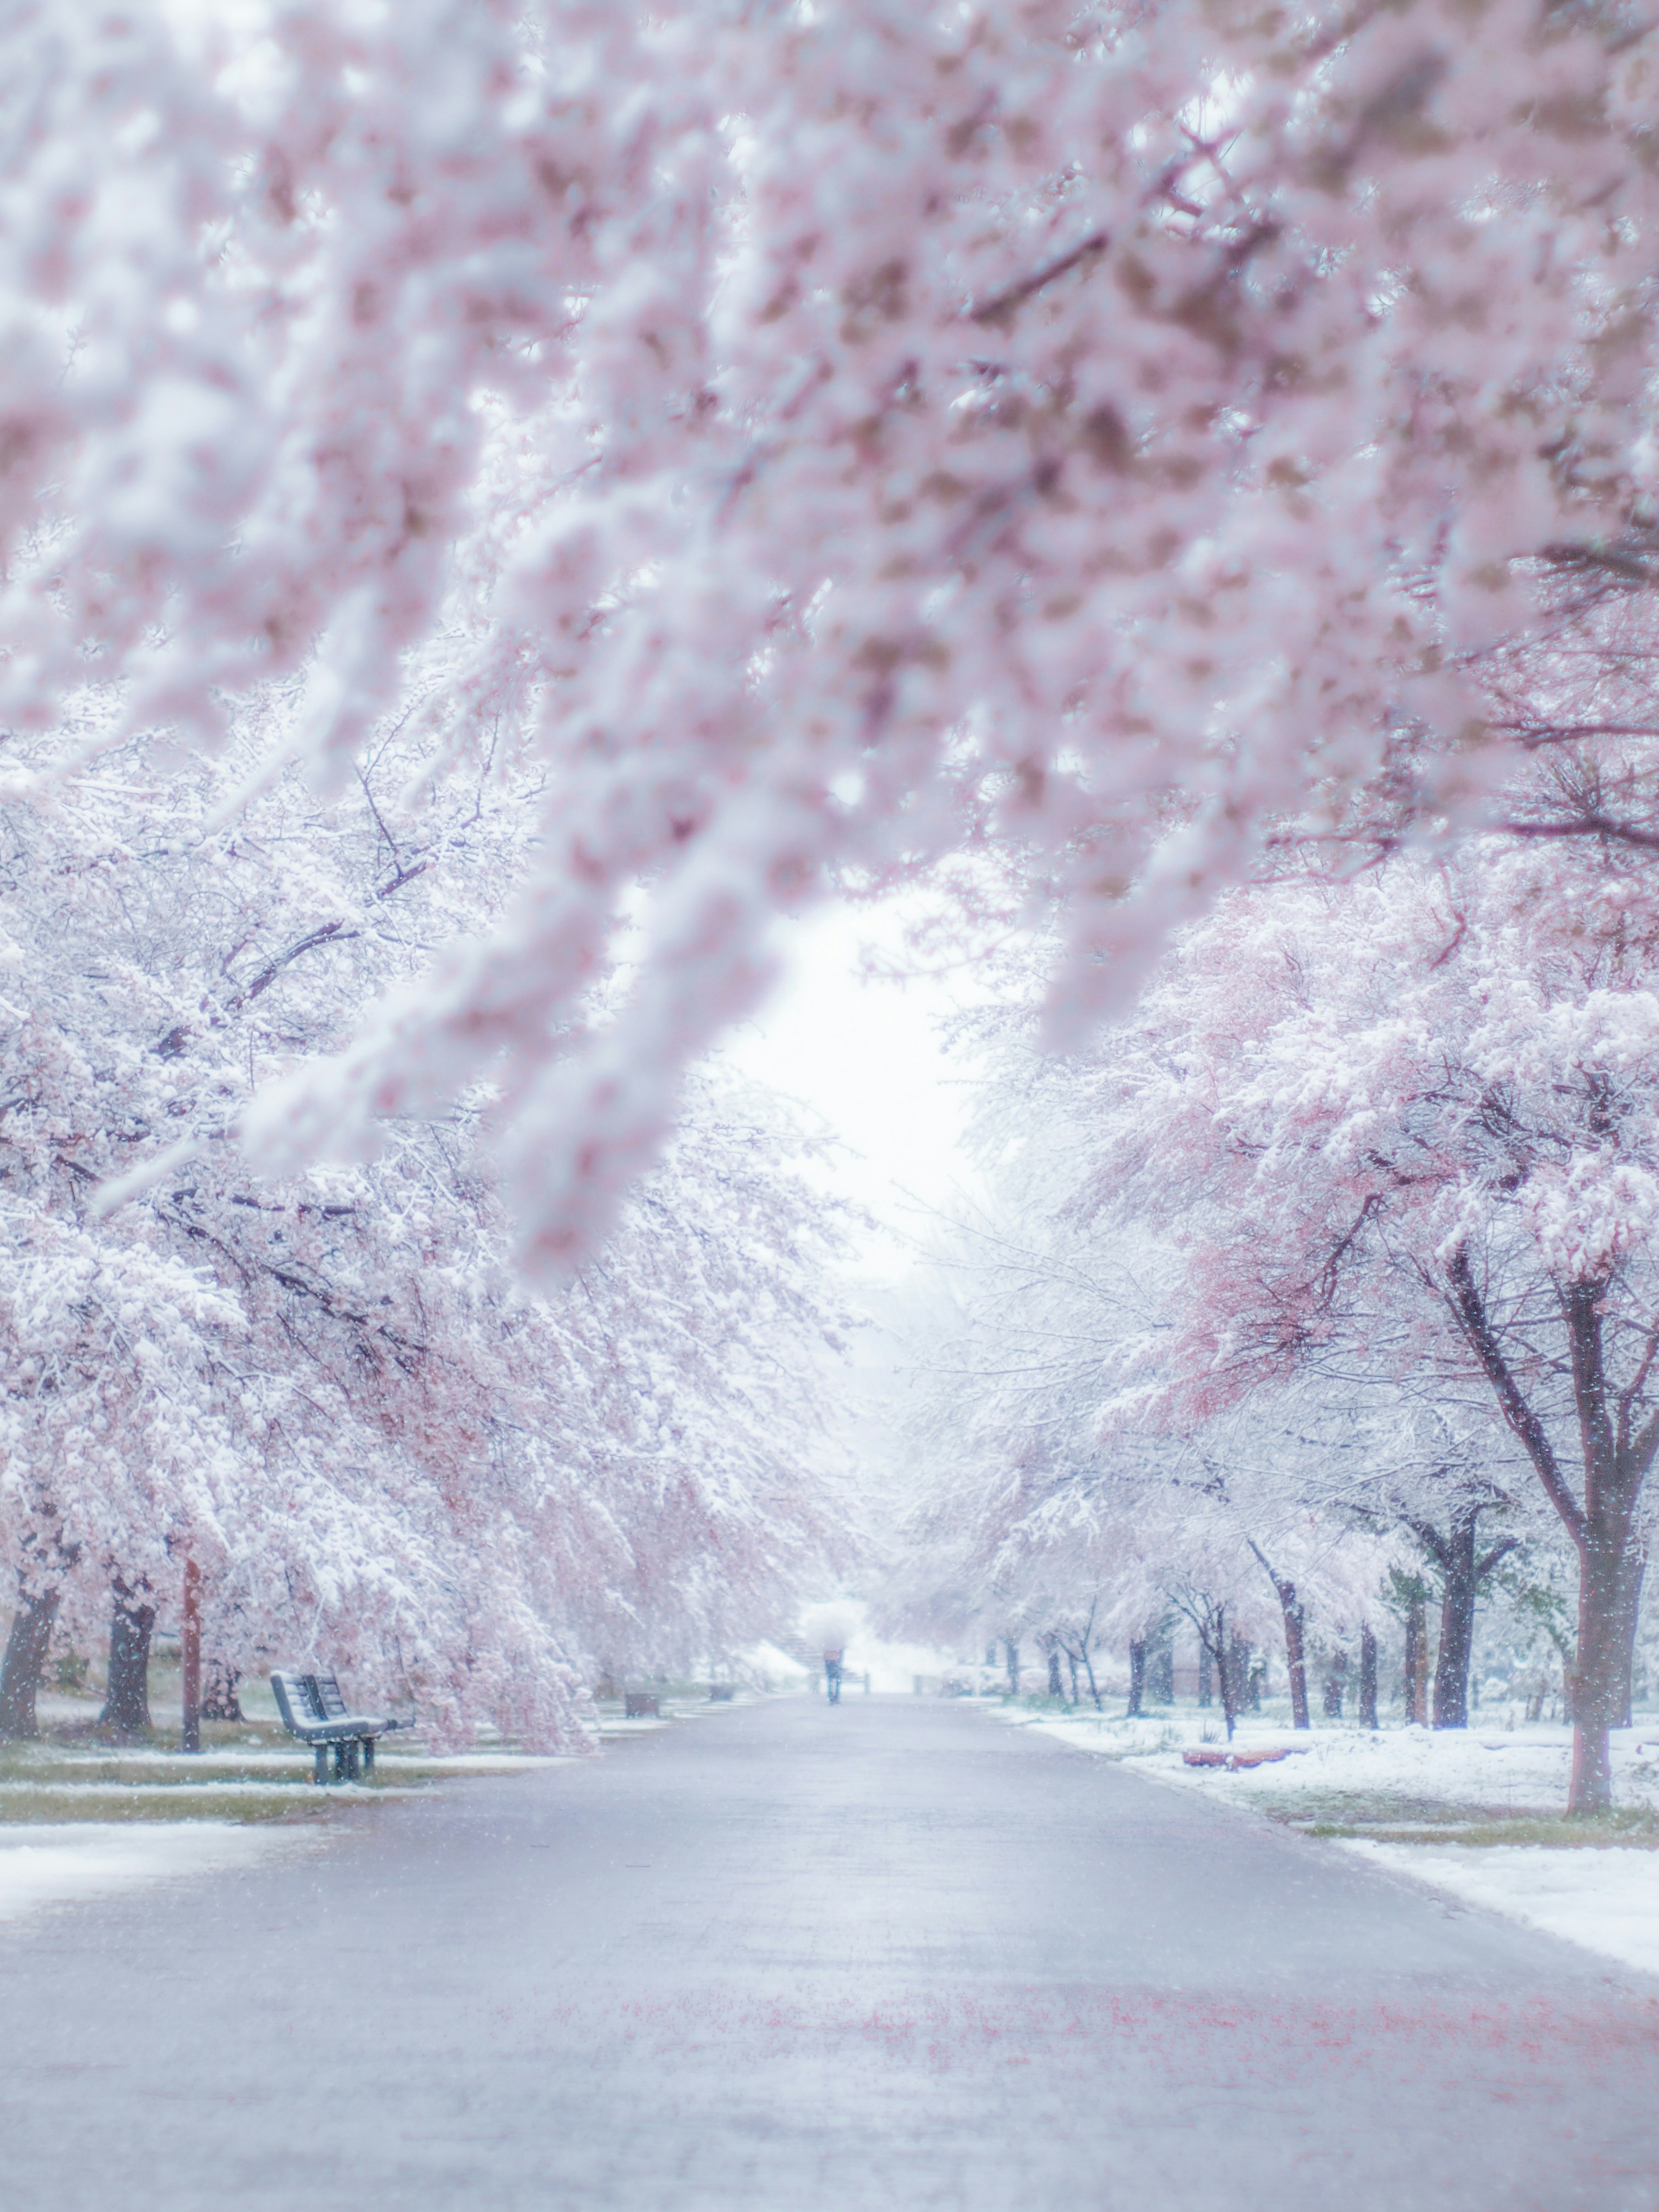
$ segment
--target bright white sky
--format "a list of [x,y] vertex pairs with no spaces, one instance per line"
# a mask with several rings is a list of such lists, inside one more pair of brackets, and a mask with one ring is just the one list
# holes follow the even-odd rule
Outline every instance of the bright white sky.
[[785,978],[759,1017],[733,1034],[721,1057],[805,1106],[809,1126],[818,1119],[847,1146],[836,1182],[847,1195],[877,1216],[890,1231],[869,1250],[868,1263],[883,1273],[903,1266],[902,1246],[927,1228],[915,1209],[950,1207],[955,1191],[974,1188],[976,1179],[959,1150],[968,1098],[962,1078],[940,1049],[935,1024],[956,1003],[948,985],[924,975],[901,983],[866,980],[860,972],[863,947],[897,953],[901,925],[890,910],[830,908],[786,928],[779,941],[787,963]]

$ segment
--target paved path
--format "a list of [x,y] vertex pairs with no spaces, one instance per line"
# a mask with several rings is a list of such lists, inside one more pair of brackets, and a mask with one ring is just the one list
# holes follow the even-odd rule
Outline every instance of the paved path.
[[0,2201],[9,2212],[1652,2212],[1659,2203],[1659,1984],[1607,1972],[1583,1953],[1450,1906],[1327,1850],[957,1706],[852,1696],[838,1711],[802,1699],[734,1710],[571,1765],[375,1809],[318,1856],[56,1914],[0,1935]]

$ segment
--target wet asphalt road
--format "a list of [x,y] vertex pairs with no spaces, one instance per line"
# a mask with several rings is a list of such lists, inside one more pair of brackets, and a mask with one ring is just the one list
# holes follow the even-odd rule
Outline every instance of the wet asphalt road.
[[731,1710],[577,1764],[374,1808],[317,1856],[46,1916],[0,1932],[0,2206],[17,2212],[1410,2212],[1659,2209],[1659,1985],[1360,1867],[1340,1855],[949,1704],[851,1697],[839,1711],[800,1699]]

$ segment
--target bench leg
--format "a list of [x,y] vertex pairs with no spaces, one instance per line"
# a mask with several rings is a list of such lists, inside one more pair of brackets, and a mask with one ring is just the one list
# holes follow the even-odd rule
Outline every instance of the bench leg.
[[355,1783],[359,1779],[359,1744],[357,1740],[350,1740],[340,1745],[344,1779]]
[[313,1746],[314,1758],[314,1784],[326,1786],[328,1779],[327,1762],[328,1757],[328,1748],[326,1745],[319,1743]]
[[374,1771],[376,1750],[375,1738],[370,1737],[362,1740],[363,1778],[367,1780],[372,1778]]

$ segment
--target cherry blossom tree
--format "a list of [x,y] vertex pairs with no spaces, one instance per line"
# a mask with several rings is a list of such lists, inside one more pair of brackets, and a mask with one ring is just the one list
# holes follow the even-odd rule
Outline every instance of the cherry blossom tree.
[[[268,1163],[292,1169],[390,1113],[441,1111],[484,1077],[501,1086],[492,1143],[520,1255],[544,1271],[592,1249],[672,1123],[678,1072],[765,987],[767,917],[840,884],[864,890],[986,842],[1017,845],[1068,908],[1052,1000],[1058,1035],[1131,985],[1164,930],[1244,872],[1287,824],[1471,804],[1489,777],[1491,704],[1468,670],[1528,615],[1532,571],[1643,577],[1653,553],[1651,31],[1620,5],[1424,0],[1395,9],[819,0],[809,9],[684,0],[406,0],[394,9],[282,0],[233,11],[35,0],[5,32],[1,719],[89,746],[150,732],[210,750],[260,699],[283,703],[272,744],[338,781],[408,711],[459,761],[502,749],[542,777],[541,836],[488,929],[443,940],[337,1052],[269,1097],[248,1124]],[[588,994],[643,898],[643,957],[626,1001],[596,1024]]]
[[1355,884],[1293,878],[1229,897],[1213,920],[1188,934],[1132,1029],[1100,1054],[1091,1080],[1098,1146],[1082,1206],[1103,1219],[1121,1207],[1178,1234],[1184,1250],[1183,1307],[1165,1378],[1146,1395],[1146,1411],[1188,1421],[1297,1373],[1343,1367],[1416,1381],[1496,1416],[1574,1544],[1580,1568],[1571,1809],[1591,1813],[1609,1802],[1608,1730],[1621,1717],[1644,1545],[1644,1484],[1659,1445],[1654,1245],[1656,1028],[1654,888],[1645,858],[1622,847],[1501,841],[1474,847],[1456,863],[1401,860]]
[[435,936],[486,926],[534,817],[510,785],[450,781],[416,825],[395,828],[387,796],[419,763],[387,751],[334,803],[316,802],[289,775],[237,808],[224,804],[259,757],[246,742],[214,769],[159,778],[136,746],[63,785],[54,808],[0,807],[0,904],[9,987],[0,1007],[0,1527],[21,1579],[0,1720],[24,1731],[52,1625],[86,1638],[115,1597],[110,1723],[142,1727],[143,1661],[158,1607],[173,1607],[186,1559],[205,1575],[215,1656],[233,1672],[262,1654],[323,1651],[452,1735],[489,1718],[540,1744],[581,1742],[590,1665],[697,1658],[774,1627],[842,1540],[824,1395],[839,1319],[825,1274],[836,1233],[833,1211],[791,1167],[794,1141],[775,1103],[701,1077],[684,1096],[681,1133],[579,1275],[550,1297],[526,1293],[508,1262],[512,1231],[478,1154],[486,1097],[461,1101],[443,1120],[384,1121],[376,1158],[272,1182],[252,1174],[231,1138],[246,1099],[264,1078],[337,1042],[375,985],[412,971]]

